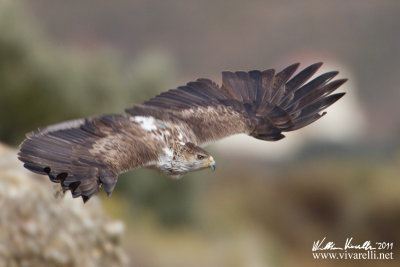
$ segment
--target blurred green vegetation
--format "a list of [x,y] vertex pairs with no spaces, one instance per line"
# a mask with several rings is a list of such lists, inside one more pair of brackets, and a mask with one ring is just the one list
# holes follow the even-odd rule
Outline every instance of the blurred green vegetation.
[[[16,146],[23,140],[25,133],[35,130],[39,127],[65,120],[105,113],[121,112],[135,103],[140,103],[168,87],[175,74],[171,58],[159,51],[148,51],[127,66],[123,66],[118,54],[107,48],[100,48],[93,51],[82,51],[68,50],[54,47],[38,29],[23,8],[16,2],[7,1],[0,6],[0,70],[0,141]],[[177,182],[169,180],[155,172],[139,170],[122,175],[115,191],[125,193],[132,206],[153,210],[161,222],[170,225],[191,220],[192,178]]]
[[0,140],[10,144],[16,145],[22,140],[24,133],[31,131],[38,127],[65,120],[101,113],[109,113],[122,112],[124,108],[140,102],[152,96],[163,89],[174,76],[174,71],[170,59],[160,52],[150,51],[139,58],[131,65],[122,67],[121,61],[117,54],[108,48],[99,48],[92,51],[80,51],[57,48],[48,42],[21,6],[20,2],[4,1],[0,7],[0,29],[2,33],[0,39]]

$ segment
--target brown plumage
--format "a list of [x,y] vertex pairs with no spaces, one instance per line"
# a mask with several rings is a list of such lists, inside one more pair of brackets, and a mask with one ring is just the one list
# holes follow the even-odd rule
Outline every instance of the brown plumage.
[[212,156],[200,147],[224,137],[241,133],[245,133],[257,139],[272,141],[280,140],[285,136],[281,133],[299,129],[321,118],[325,113],[321,112],[342,97],[344,93],[330,94],[347,80],[343,79],[328,82],[339,73],[335,71],[323,74],[306,83],[323,63],[315,63],[292,77],[299,64],[294,64],[277,73],[273,70],[242,72],[222,72],[222,87],[207,79],[200,79],[177,88],[163,93],[141,104],[126,110],[127,115],[107,115],[71,121],[49,126],[27,135],[27,139],[21,144],[19,158],[29,170],[41,174],[47,174],[53,182],[61,183],[62,189],[71,191],[74,197],[82,197],[85,202],[102,186],[110,196],[116,184],[118,174],[133,168],[143,167],[154,168],[171,177],[180,177],[188,172],[210,167],[215,169],[215,162]]

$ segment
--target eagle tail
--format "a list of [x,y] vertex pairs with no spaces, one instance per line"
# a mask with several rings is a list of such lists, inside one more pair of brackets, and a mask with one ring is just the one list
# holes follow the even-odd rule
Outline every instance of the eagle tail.
[[243,100],[245,108],[250,118],[254,119],[255,123],[250,135],[258,139],[272,141],[280,140],[285,137],[281,132],[287,132],[299,129],[317,120],[326,114],[326,112],[320,113],[341,98],[345,93],[330,94],[348,80],[346,79],[340,79],[330,82],[338,73],[337,71],[327,72],[306,83],[316,72],[321,67],[322,63],[316,63],[304,69],[292,77],[300,64],[296,63],[277,73],[272,69],[261,72],[257,71],[229,73],[224,73],[224,81],[225,87],[229,87],[231,92],[237,95]]
[[71,190],[72,197],[81,197],[85,203],[92,195],[96,193],[101,185],[102,185],[109,196],[112,192],[116,182],[116,174],[114,173],[102,163],[97,161],[95,156],[90,153],[90,149],[93,143],[96,138],[101,138],[102,134],[90,119],[80,119],[49,126],[36,132],[27,135],[27,139],[21,144],[18,158],[24,162],[24,167],[36,173],[40,174],[49,175],[51,182],[60,183],[63,190]]

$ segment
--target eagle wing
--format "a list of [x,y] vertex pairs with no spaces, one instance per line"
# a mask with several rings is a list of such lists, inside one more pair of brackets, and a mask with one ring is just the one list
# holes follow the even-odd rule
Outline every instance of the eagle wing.
[[342,97],[344,93],[330,94],[344,83],[346,78],[328,82],[339,73],[334,71],[323,74],[306,83],[321,66],[322,62],[311,65],[292,77],[300,64],[294,64],[277,73],[272,69],[261,71],[256,70],[247,72],[222,72],[222,87],[207,79],[199,79],[194,82],[190,82],[183,86],[164,92],[141,105],[135,106],[125,111],[134,116],[141,115],[154,117],[161,120],[168,120],[178,124],[187,125],[186,129],[190,129],[195,136],[192,142],[198,145],[203,145],[234,134],[245,133],[258,139],[273,141],[282,139],[284,136],[282,132],[292,131],[303,127],[321,118],[326,112],[321,112]]
[[70,121],[50,126],[27,135],[27,139],[21,144],[20,151],[18,155],[20,160],[24,162],[24,166],[35,173],[47,174],[53,182],[61,183],[63,190],[71,190],[73,197],[82,197],[85,202],[102,186],[109,196],[113,190],[116,183],[118,174],[131,168],[144,166],[156,161],[162,145],[152,139],[152,135],[145,132],[136,124],[131,122],[127,116],[119,115],[105,115],[100,117]]

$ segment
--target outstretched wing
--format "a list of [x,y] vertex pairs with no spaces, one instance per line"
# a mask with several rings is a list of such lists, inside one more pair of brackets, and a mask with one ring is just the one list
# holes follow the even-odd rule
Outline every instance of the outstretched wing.
[[262,140],[274,141],[284,138],[283,132],[292,131],[303,127],[321,118],[326,113],[320,113],[325,109],[342,97],[344,93],[330,94],[347,80],[343,79],[328,82],[339,73],[334,71],[323,74],[306,83],[323,63],[316,63],[306,68],[291,78],[300,64],[294,64],[277,73],[272,69],[263,71],[237,72],[222,72],[222,86],[218,86],[213,82],[207,79],[199,79],[184,86],[162,93],[156,97],[147,101],[142,105],[137,105],[125,111],[134,116],[141,115],[151,116],[163,120],[171,120],[176,123],[181,123],[187,125],[194,135],[196,140],[191,141],[198,145],[203,145],[234,134],[245,133]]
[[[180,128],[180,135],[184,131],[186,138],[199,146],[233,134],[246,133],[261,140],[278,140],[284,137],[282,132],[295,130],[305,126],[323,116],[320,112],[342,97],[345,93],[330,94],[346,81],[345,79],[329,82],[338,72],[328,72],[306,83],[322,64],[318,63],[310,66],[291,78],[299,64],[294,64],[275,74],[275,70],[241,72],[224,72],[221,88],[208,79],[199,79],[186,85],[164,93],[144,103],[127,110],[132,116],[155,117],[162,127]],[[81,196],[86,202],[102,185],[108,194],[112,192],[119,173],[135,167],[152,165],[157,161],[164,144],[153,131],[155,126],[140,125],[136,122],[146,118],[118,115],[107,115],[99,117],[71,121],[47,127],[31,134],[20,146],[19,159],[24,162],[24,166],[34,172],[48,175],[52,181],[61,183],[64,190],[70,189],[74,197]]]
[[66,122],[47,127],[28,135],[26,140],[21,144],[20,151],[18,155],[19,159],[24,162],[24,166],[34,172],[48,175],[52,181],[60,183],[64,190],[71,190],[73,197],[81,196],[85,202],[102,186],[109,196],[113,190],[119,173],[135,167],[146,165],[157,160],[158,152],[161,148],[157,142],[153,142],[151,134],[145,133],[142,128],[131,122],[126,116],[118,115],[107,115],[96,118],[83,119]]

